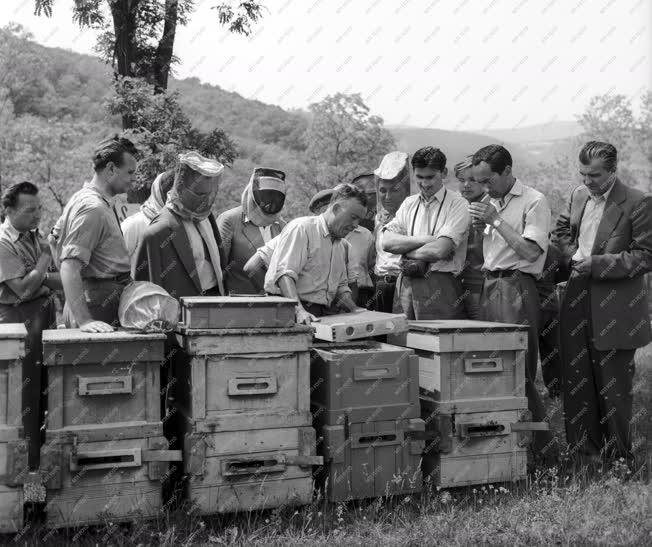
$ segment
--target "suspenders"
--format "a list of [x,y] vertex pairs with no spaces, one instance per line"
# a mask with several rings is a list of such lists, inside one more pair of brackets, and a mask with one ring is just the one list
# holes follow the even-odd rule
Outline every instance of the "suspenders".
[[[447,190],[445,187],[444,191],[444,195],[438,209],[431,235],[435,236],[434,235],[437,227],[437,224],[442,208],[447,196]],[[421,203],[420,198],[419,200],[413,218],[411,225],[410,235],[414,237],[414,230],[416,221],[416,217],[418,213]]]

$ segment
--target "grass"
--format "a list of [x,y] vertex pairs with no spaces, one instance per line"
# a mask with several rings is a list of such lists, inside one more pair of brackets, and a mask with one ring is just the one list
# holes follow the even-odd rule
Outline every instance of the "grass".
[[563,426],[560,402],[547,400],[552,425],[561,447],[559,463],[556,467],[538,471],[524,483],[446,490],[427,485],[423,494],[332,505],[318,498],[309,506],[239,514],[201,517],[187,507],[163,514],[157,520],[120,524],[108,520],[104,526],[54,531],[30,527],[17,536],[5,536],[5,545],[62,545],[66,544],[116,546],[149,545],[177,546],[194,545],[458,545],[479,544],[506,545],[554,544],[565,545],[637,545],[652,544],[652,485],[649,478],[652,461],[652,345],[637,352],[634,415],[639,417],[634,435],[639,471],[633,477],[624,465],[616,464],[590,478],[581,471],[572,471],[564,455]]

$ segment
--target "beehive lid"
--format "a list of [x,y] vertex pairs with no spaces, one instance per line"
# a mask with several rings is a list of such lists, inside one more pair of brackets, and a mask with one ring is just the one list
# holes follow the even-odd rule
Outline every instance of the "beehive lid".
[[528,330],[528,326],[515,324],[479,321],[467,320],[423,320],[419,321],[408,321],[409,330],[413,332],[423,332],[433,334],[462,333],[492,333],[511,332],[518,331],[522,332]]
[[190,328],[180,322],[175,330],[177,334],[189,337],[205,337],[209,336],[214,337],[240,336],[244,335],[249,336],[261,335],[268,336],[287,334],[304,334],[308,333],[312,334],[312,330],[309,326],[298,324],[293,325],[289,327],[269,328],[241,328],[221,329],[199,328]]
[[296,306],[297,301],[289,298],[273,296],[265,296],[247,295],[245,296],[218,296],[214,297],[210,296],[184,297],[180,298],[180,302],[182,306],[187,308],[196,307],[241,307],[268,306],[272,305],[283,306]]
[[318,321],[311,323],[315,331],[314,337],[319,340],[339,342],[351,340],[368,338],[380,335],[401,333],[408,330],[405,314],[394,314],[365,310],[357,310],[353,312],[320,317]]
[[0,324],[0,340],[15,339],[23,339],[27,336],[27,332],[25,327],[23,323],[8,323],[6,324]]
[[83,332],[79,329],[59,329],[55,330],[43,330],[43,344],[81,343],[85,342],[102,343],[139,342],[165,340],[166,336],[161,333],[140,333],[132,331],[121,330],[105,333],[89,333]]

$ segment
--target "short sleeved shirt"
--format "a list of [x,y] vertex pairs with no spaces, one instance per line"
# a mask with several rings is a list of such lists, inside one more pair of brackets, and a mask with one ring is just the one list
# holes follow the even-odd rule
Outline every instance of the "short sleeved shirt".
[[112,205],[111,198],[103,194],[92,183],[87,183],[72,196],[65,208],[59,223],[60,231],[57,246],[59,261],[67,259],[79,259],[83,265],[81,272],[83,278],[94,278],[107,279],[116,277],[130,272],[130,260],[119,222]]

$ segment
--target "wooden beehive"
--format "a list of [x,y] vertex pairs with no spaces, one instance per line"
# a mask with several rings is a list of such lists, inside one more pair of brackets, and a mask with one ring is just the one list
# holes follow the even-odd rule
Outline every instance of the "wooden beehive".
[[143,426],[132,426],[113,429],[102,428],[88,429],[81,433],[60,430],[55,434],[49,434],[41,450],[41,471],[46,487],[47,525],[54,528],[107,523],[153,517],[160,513],[163,505],[162,481],[166,478],[170,461],[182,461],[181,451],[168,450],[168,442],[162,435],[162,424],[150,424]]
[[25,340],[27,333],[24,324],[0,324],[0,533],[15,532],[23,527],[23,493],[22,482],[27,473],[27,448],[22,438],[22,392],[23,388],[22,373],[22,360],[25,355]]
[[297,301],[289,298],[270,296],[265,297],[252,295],[245,296],[211,297],[206,296],[181,298],[181,322],[186,329],[231,329],[254,328],[276,328],[292,326],[295,322]]
[[186,436],[184,440],[185,470],[189,477],[188,490],[189,499],[199,510],[200,514],[226,513],[294,505],[304,505],[310,503],[313,491],[312,466],[322,464],[322,458],[315,455],[315,431],[310,427],[287,427],[285,428],[219,432],[213,433],[197,433]]
[[324,426],[319,432],[318,451],[324,458],[324,466],[317,471],[318,482],[325,490],[326,498],[332,502],[336,502],[418,492],[422,491],[422,477],[420,465],[424,443],[423,439],[424,423],[420,418],[415,419],[379,421],[329,426]]
[[309,366],[310,328],[301,326],[281,329],[180,329],[178,340],[188,357],[186,365],[177,367],[178,403],[189,422],[187,431],[236,431],[254,429],[306,426],[311,424],[309,393],[310,370]]
[[378,421],[419,417],[418,380],[418,360],[411,349],[371,341],[357,341],[343,344],[323,344],[312,350],[310,369],[311,401],[316,424],[323,425],[342,425],[346,419],[352,422]]
[[312,323],[315,339],[332,342],[341,342],[384,335],[401,333],[407,331],[407,320],[404,314],[393,314],[364,310],[320,317],[318,321]]
[[419,358],[419,385],[421,393],[436,401],[448,402],[461,408],[466,404],[470,409],[475,408],[490,410],[490,405],[498,399],[509,399],[514,408],[521,408],[525,395],[525,355],[527,348],[527,326],[464,320],[448,320],[444,321],[410,321],[408,332],[402,335],[389,337],[388,342],[414,349]]
[[62,429],[83,430],[90,427],[113,427],[119,424],[160,423],[160,367],[163,361],[165,336],[161,334],[139,334],[122,331],[107,333],[84,333],[77,329],[45,330],[43,336],[44,363],[48,368],[48,410],[47,431],[56,431]]
[[449,414],[440,412],[437,402],[423,400],[422,405],[422,417],[426,425],[427,439],[423,457],[423,475],[430,478],[435,485],[442,487],[457,487],[469,485],[519,481],[526,477],[527,449],[530,440],[529,431],[547,428],[547,424],[530,422],[527,408],[496,411],[485,411]]

